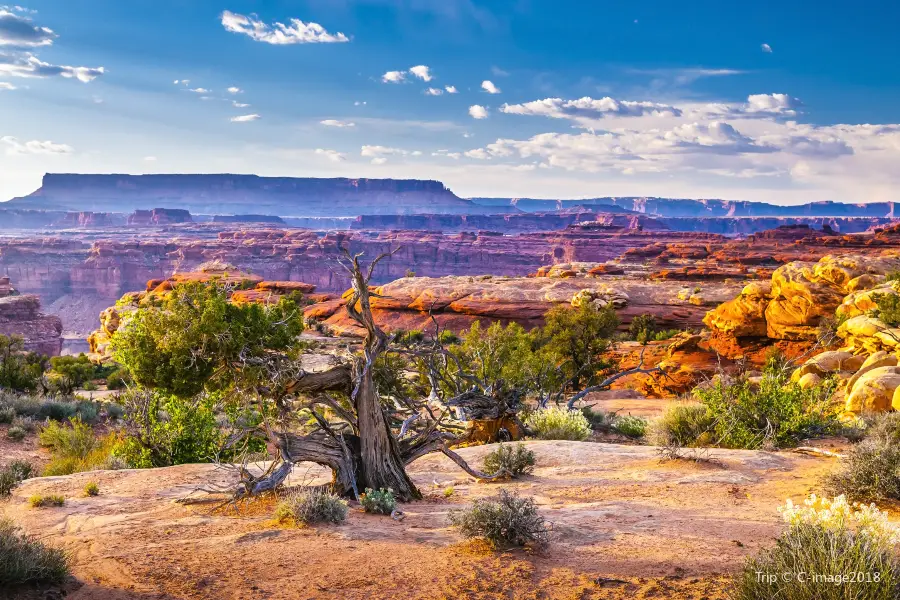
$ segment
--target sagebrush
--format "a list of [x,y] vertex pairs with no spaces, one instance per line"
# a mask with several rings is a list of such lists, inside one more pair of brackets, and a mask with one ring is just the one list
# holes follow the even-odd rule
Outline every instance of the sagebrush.
[[1,518],[0,523],[0,586],[9,586],[36,583],[61,583],[69,573],[70,557],[64,550],[49,546],[37,539],[23,534],[11,519]]
[[548,440],[565,440],[582,441],[588,438],[592,431],[590,423],[581,410],[569,410],[564,407],[550,407],[532,412],[526,420],[526,424],[537,438]]
[[485,539],[497,548],[504,548],[531,545],[542,547],[549,543],[550,528],[546,521],[539,513],[533,498],[520,496],[501,489],[497,497],[477,499],[469,508],[450,511],[450,521],[464,537]]
[[347,502],[330,491],[319,489],[311,489],[293,493],[279,503],[276,509],[276,517],[280,521],[291,519],[298,524],[310,524],[318,522],[333,523],[341,523],[346,519],[349,510]]
[[482,468],[484,472],[492,475],[498,473],[503,469],[510,478],[532,473],[536,461],[534,452],[530,450],[522,443],[512,445],[500,443],[494,451],[485,456]]
[[900,413],[888,413],[878,416],[865,430],[866,435],[863,440],[850,448],[838,471],[830,476],[827,482],[828,489],[837,494],[845,494],[853,500],[866,501],[900,500]]

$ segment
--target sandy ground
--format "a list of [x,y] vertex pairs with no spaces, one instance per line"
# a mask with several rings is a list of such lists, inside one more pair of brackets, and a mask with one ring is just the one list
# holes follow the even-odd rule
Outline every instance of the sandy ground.
[[[146,599],[485,599],[726,599],[728,574],[738,569],[745,557],[772,543],[782,528],[776,508],[788,497],[799,499],[820,488],[819,481],[835,464],[833,459],[794,453],[712,450],[710,463],[659,460],[652,447],[572,442],[537,441],[526,443],[538,456],[534,475],[504,484],[475,483],[442,455],[429,455],[412,464],[411,475],[427,499],[403,506],[407,516],[402,522],[353,510],[345,524],[298,529],[279,526],[266,510],[211,511],[208,505],[184,505],[175,502],[210,480],[227,483],[234,475],[207,465],[188,465],[158,470],[99,472],[25,481],[0,508],[30,532],[69,548],[75,557],[75,581],[66,586],[67,597],[76,600]],[[462,539],[448,525],[447,510],[464,506],[476,498],[495,494],[501,485],[535,497],[543,514],[553,523],[554,542],[539,554],[518,550],[497,555]],[[61,493],[68,499],[62,508],[30,509],[25,499],[35,493]],[[311,481],[326,474],[314,466],[297,466],[294,481]],[[461,453],[475,465],[491,447],[464,448]],[[86,499],[80,492],[88,480],[100,483],[101,496]],[[19,589],[17,598],[43,597]],[[446,499],[442,491],[452,484],[455,493]]]

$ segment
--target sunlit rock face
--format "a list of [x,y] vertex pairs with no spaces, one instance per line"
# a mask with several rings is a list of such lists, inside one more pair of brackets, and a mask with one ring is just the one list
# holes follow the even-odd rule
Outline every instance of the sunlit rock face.
[[35,352],[49,356],[56,356],[60,354],[62,347],[62,322],[58,317],[45,315],[41,311],[41,306],[39,298],[33,295],[20,295],[11,284],[9,277],[0,277],[0,335],[9,336],[21,336],[24,340],[26,349]]

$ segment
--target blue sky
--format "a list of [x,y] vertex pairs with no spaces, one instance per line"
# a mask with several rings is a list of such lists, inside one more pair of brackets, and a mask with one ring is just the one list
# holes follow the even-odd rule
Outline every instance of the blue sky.
[[750,199],[789,203],[829,199],[849,201],[900,200],[900,35],[900,3],[882,1],[749,3],[504,0],[128,0],[35,0],[0,9],[0,200],[34,191],[43,172],[229,172],[267,175],[425,178],[442,180],[460,195],[563,197],[638,195]]

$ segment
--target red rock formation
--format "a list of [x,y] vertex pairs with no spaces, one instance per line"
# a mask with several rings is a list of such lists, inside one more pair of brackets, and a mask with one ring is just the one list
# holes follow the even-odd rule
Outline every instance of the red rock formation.
[[193,221],[189,210],[177,209],[156,208],[151,210],[137,210],[128,217],[127,224],[131,226],[163,225],[177,223],[190,223]]
[[38,297],[31,295],[18,295],[16,291],[12,286],[8,277],[0,277],[0,335],[9,336],[20,336],[24,339],[27,350],[50,356],[56,356],[60,354],[62,346],[62,322],[58,317],[45,315],[40,312],[40,301]]

